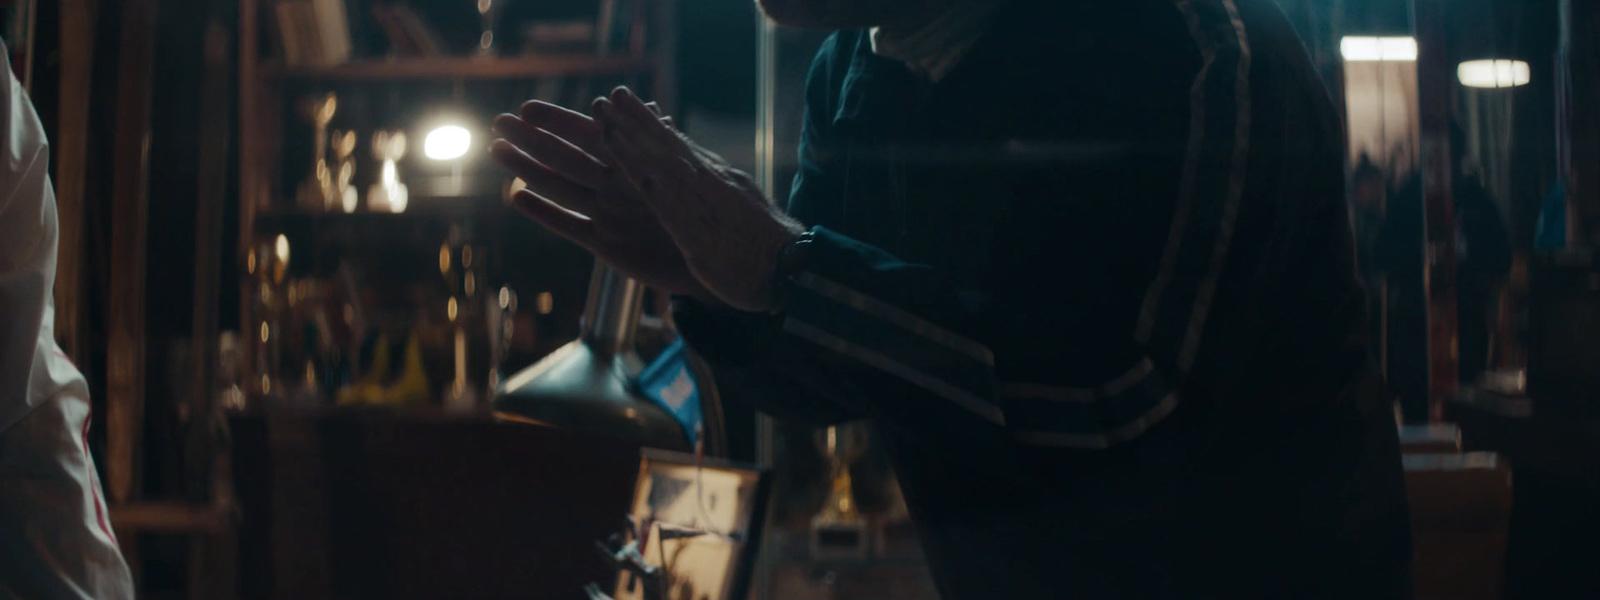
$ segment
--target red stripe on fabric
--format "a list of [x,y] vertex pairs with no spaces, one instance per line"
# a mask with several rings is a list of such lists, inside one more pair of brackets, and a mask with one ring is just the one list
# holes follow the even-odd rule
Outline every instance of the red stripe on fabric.
[[90,463],[89,470],[89,480],[98,524],[103,532],[115,543],[116,538],[107,521],[102,495],[99,485],[97,476],[92,465],[92,455],[89,447],[88,434],[92,420],[92,410],[86,414],[81,431],[82,446],[86,462]]
[[67,355],[58,347],[54,349],[54,355],[64,360],[69,364],[76,366],[72,359]]

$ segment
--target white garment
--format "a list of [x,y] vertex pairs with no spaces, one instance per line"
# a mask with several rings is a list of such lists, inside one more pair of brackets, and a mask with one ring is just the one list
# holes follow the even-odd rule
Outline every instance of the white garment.
[[[48,176],[49,147],[41,124],[21,83],[11,74],[9,61],[0,60],[0,141],[0,319],[0,598],[121,600],[134,598],[131,575],[117,548],[87,440],[89,417],[88,390],[83,376],[58,348],[53,337],[53,286],[57,259],[58,227],[54,194]],[[8,56],[2,42],[0,56]]]

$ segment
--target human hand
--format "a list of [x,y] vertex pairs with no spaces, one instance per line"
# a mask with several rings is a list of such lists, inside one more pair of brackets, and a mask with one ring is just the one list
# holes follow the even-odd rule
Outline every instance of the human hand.
[[[601,140],[601,127],[589,116],[540,101],[530,101],[521,106],[519,115],[504,114],[495,118],[492,129],[500,137],[489,148],[498,165],[522,179],[527,185],[508,200],[514,208],[547,229],[583,247],[624,274],[669,293],[691,295],[708,300],[713,298],[691,273],[676,245],[640,196],[638,189],[611,165],[612,159]],[[671,128],[670,118],[660,118],[658,125]]]
[[805,229],[768,200],[750,178],[675,130],[625,87],[619,87],[607,98],[597,99],[592,112],[601,129],[601,137],[617,170],[626,175],[676,245],[689,270],[709,292],[733,308],[750,311],[767,311],[775,302],[774,273],[782,250]]

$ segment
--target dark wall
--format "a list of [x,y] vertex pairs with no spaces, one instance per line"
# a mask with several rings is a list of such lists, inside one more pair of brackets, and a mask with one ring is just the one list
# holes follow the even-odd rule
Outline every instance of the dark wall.
[[679,65],[681,107],[734,115],[748,115],[753,119],[755,113],[757,54],[757,11],[752,0],[683,0],[678,5],[680,34]]

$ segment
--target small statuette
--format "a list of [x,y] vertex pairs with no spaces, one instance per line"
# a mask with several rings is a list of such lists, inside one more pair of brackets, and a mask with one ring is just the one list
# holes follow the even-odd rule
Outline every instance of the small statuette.
[[379,130],[373,134],[372,151],[375,159],[381,162],[379,180],[369,188],[367,202],[369,211],[399,213],[405,211],[408,201],[408,193],[406,185],[400,182],[396,163],[404,156],[406,149],[406,135],[400,130]]
[[[358,195],[352,183],[355,171],[355,162],[353,155],[356,144],[356,133],[351,130],[336,130],[332,133],[330,146],[334,157],[333,185],[334,195],[338,200],[337,209],[350,214],[357,209]],[[335,210],[335,206],[329,205],[329,211]]]
[[336,94],[327,93],[323,95],[305,98],[299,103],[300,112],[314,127],[314,148],[311,167],[306,179],[299,186],[296,196],[296,205],[303,210],[314,211],[322,211],[336,205],[339,201],[336,195],[334,178],[327,162],[327,128],[337,109]]
[[867,434],[862,424],[854,423],[829,427],[818,432],[816,441],[830,465],[830,487],[828,499],[820,513],[812,519],[810,545],[813,559],[865,559],[869,549],[869,537],[865,522],[855,505],[849,467],[866,452]]

